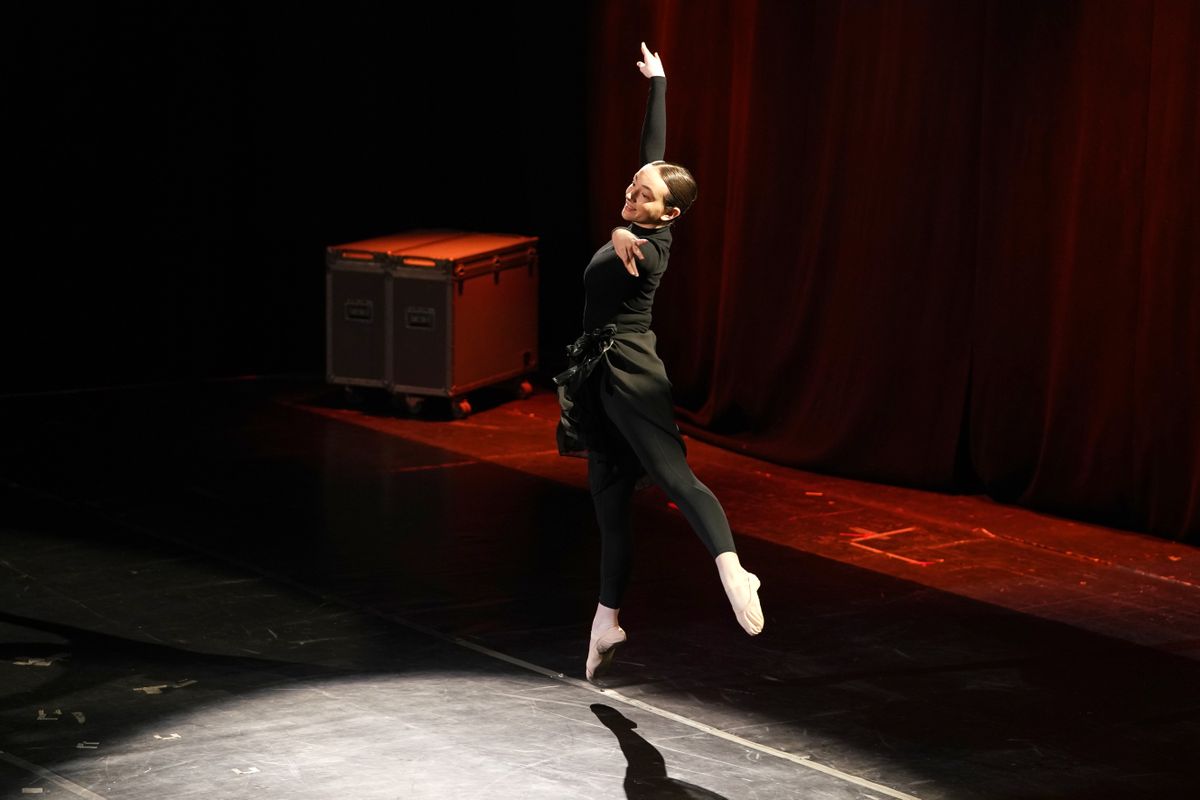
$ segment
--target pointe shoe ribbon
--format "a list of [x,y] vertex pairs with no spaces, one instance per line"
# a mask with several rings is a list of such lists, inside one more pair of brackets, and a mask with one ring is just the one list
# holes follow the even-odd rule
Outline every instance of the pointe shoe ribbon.
[[590,642],[586,665],[586,676],[589,681],[605,671],[611,663],[618,645],[626,641],[627,635],[621,627],[616,626],[609,629],[598,636],[592,636]]

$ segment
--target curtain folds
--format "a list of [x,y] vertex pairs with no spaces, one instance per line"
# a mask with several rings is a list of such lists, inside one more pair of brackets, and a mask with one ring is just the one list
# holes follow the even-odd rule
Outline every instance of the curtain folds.
[[668,158],[692,168],[701,189],[696,206],[678,224],[670,270],[659,290],[654,323],[674,387],[680,423],[691,435],[783,464],[871,480],[944,490],[984,490],[999,500],[1182,539],[1200,539],[1200,218],[1195,187],[1200,185],[1200,11],[1189,0],[1038,2],[726,2],[593,5],[590,143],[593,234],[604,238],[634,164],[645,89],[634,65],[641,39],[661,53],[668,76]]

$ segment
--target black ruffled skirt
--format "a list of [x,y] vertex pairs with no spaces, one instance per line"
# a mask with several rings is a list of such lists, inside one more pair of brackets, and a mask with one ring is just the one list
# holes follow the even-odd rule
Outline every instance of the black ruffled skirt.
[[674,437],[686,458],[686,445],[675,421],[670,381],[655,349],[656,337],[652,331],[637,332],[619,331],[614,323],[584,333],[567,348],[568,368],[554,378],[560,406],[560,418],[555,433],[560,455],[587,458],[592,451],[605,460],[617,474],[627,475],[638,481],[638,489],[650,484],[648,476],[627,442],[605,414],[599,392],[604,391]]

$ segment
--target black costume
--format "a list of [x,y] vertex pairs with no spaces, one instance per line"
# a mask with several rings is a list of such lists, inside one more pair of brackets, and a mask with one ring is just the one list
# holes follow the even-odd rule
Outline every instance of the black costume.
[[[670,227],[646,228],[632,222],[627,229],[647,242],[639,247],[645,257],[637,262],[639,276],[631,275],[615,253],[611,239],[595,253],[583,274],[586,298],[583,320],[584,333],[568,349],[571,367],[555,378],[562,412],[557,431],[559,453],[589,458],[589,483],[602,535],[601,604],[618,609],[631,570],[631,498],[635,489],[656,482],[683,513],[714,557],[735,550],[725,513],[712,492],[697,479],[686,463],[686,446],[675,422],[669,379],[655,349],[656,337],[650,326],[654,294],[667,265],[672,236]],[[665,148],[665,78],[655,76],[651,80],[641,143],[642,164],[662,159]]]

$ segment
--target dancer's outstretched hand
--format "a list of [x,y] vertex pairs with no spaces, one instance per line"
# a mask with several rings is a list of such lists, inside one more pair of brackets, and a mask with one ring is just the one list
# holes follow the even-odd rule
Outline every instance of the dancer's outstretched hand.
[[639,246],[646,244],[647,240],[637,237],[629,230],[622,228],[615,228],[612,234],[612,241],[615,252],[631,275],[635,277],[639,275],[636,262],[645,258]]
[[657,52],[651,53],[646,44],[642,41],[641,48],[643,56],[643,60],[637,62],[637,66],[643,75],[648,78],[658,76],[665,77],[665,72],[660,58]]

